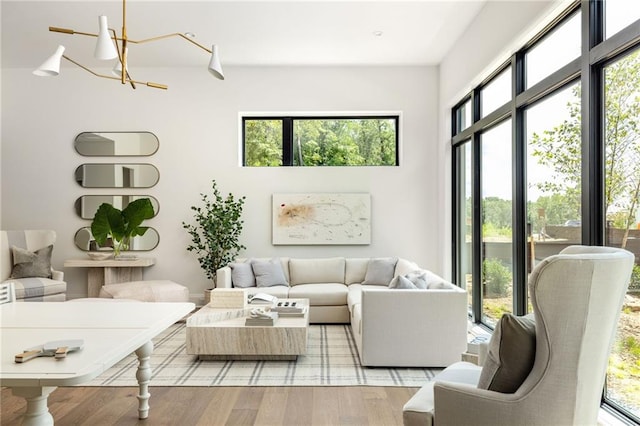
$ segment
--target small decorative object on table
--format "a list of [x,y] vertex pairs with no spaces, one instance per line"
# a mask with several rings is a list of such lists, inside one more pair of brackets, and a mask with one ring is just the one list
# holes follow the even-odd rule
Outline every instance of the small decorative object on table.
[[249,296],[249,303],[255,305],[271,305],[275,306],[279,299],[275,296],[264,293],[257,293],[252,296]]
[[92,260],[106,260],[110,258],[113,254],[110,252],[87,252],[87,256]]
[[273,326],[278,318],[278,313],[271,311],[266,311],[261,308],[255,308],[250,311],[250,316],[246,318],[245,322],[245,326]]
[[213,308],[247,308],[247,295],[245,290],[240,288],[217,288],[209,290],[210,298],[207,304]]

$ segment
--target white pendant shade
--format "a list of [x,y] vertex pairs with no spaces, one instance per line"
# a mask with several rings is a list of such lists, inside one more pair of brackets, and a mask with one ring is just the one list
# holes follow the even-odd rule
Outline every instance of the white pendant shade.
[[95,49],[94,54],[94,58],[101,60],[109,60],[114,59],[118,57],[118,53],[114,44],[114,42],[109,34],[107,20],[107,16],[99,16],[99,31]]
[[[112,74],[116,75],[114,76],[120,77],[122,73],[122,62],[118,59],[115,64],[112,70]],[[125,48],[124,56],[128,56],[128,48]],[[127,64],[126,70],[128,73],[128,66]]]
[[221,80],[224,80],[224,77],[222,68],[219,57],[217,45],[213,44],[212,47],[212,53],[208,68],[208,69],[212,75]]
[[51,56],[37,69],[33,71],[33,74],[37,76],[55,76],[59,75],[60,64],[65,47],[61,45],[59,45],[55,53]]

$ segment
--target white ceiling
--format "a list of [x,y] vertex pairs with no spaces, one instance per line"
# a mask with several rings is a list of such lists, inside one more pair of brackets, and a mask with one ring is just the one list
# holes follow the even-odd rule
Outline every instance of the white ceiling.
[[[484,5],[487,0],[339,1],[243,1],[139,1],[127,1],[127,30],[129,39],[143,39],[174,32],[191,32],[196,34],[195,40],[209,47],[213,42],[219,46],[223,65],[421,65],[438,64]],[[78,35],[70,35],[48,32],[49,25],[91,33],[97,33],[98,14],[108,15],[110,27],[120,32],[122,24],[122,3],[118,1],[18,1],[2,0],[2,66],[35,68],[52,54],[58,44],[66,46],[66,55],[89,67],[106,66],[92,59],[95,39]],[[129,45],[129,67],[143,67],[205,66],[209,55],[179,38],[173,38],[142,45]],[[382,31],[382,36],[374,36],[374,31]]]

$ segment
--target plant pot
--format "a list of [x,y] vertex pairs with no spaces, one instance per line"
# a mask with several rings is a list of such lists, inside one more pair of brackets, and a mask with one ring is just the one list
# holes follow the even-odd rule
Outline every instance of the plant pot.
[[211,299],[211,294],[214,288],[204,289],[204,305],[206,305],[210,303]]

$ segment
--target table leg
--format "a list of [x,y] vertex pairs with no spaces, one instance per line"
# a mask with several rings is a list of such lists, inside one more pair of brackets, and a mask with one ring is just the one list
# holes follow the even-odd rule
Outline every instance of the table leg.
[[27,403],[26,411],[24,415],[22,424],[30,426],[48,426],[54,424],[54,420],[48,409],[48,395],[56,389],[56,387],[39,387],[18,387],[12,388],[13,395],[25,398]]
[[139,419],[145,419],[148,417],[149,407],[148,399],[149,401],[150,395],[148,389],[148,385],[150,381],[152,372],[151,370],[150,359],[154,347],[152,341],[149,341],[135,351],[139,361],[139,365],[136,376],[139,386],[139,394],[137,397],[139,401]]

